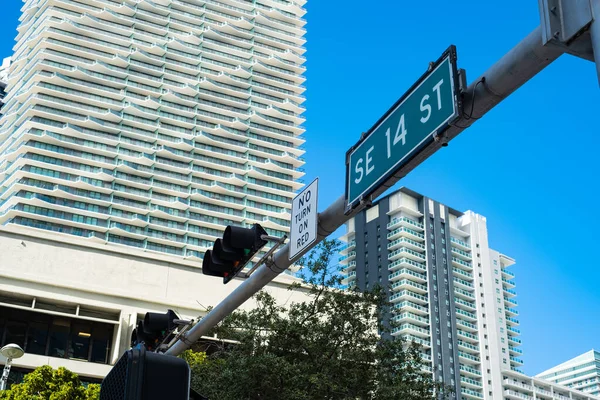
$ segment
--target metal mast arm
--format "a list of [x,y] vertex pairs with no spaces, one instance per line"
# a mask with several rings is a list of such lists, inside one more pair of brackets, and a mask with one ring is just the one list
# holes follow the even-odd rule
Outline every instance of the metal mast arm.
[[[375,199],[449,141],[459,134],[564,53],[563,50],[555,46],[543,46],[541,28],[538,27],[480,77],[470,84],[465,92],[464,105],[465,114],[451,127],[445,131],[440,140],[432,143],[387,181],[371,198]],[[311,248],[308,248],[292,260],[288,259],[289,243],[275,254],[272,261],[262,266],[202,319],[165,353],[176,356],[187,349],[202,336],[259,291],[296,261]],[[367,205],[363,203],[349,215],[345,215],[345,196],[341,196],[319,215],[318,237],[312,248],[336,230]]]

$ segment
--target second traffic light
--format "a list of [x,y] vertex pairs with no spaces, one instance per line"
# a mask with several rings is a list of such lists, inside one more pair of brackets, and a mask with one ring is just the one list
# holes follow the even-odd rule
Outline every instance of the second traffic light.
[[251,228],[245,228],[233,226],[227,226],[222,239],[217,239],[214,244],[213,249],[205,252],[202,268],[203,274],[212,276],[223,277],[223,283],[226,284],[238,274],[251,259],[255,256],[258,251],[268,243],[267,237],[267,233],[261,225],[256,224]]
[[168,310],[167,313],[153,313],[149,312],[145,315],[144,320],[138,322],[137,326],[132,333],[132,346],[136,346],[138,344],[143,344],[149,351],[154,351],[159,343],[172,332],[176,325],[174,321],[179,318],[173,310]]

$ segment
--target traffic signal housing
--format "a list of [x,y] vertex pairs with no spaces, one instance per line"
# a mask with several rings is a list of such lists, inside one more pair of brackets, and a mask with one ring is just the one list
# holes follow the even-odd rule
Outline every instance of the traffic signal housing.
[[267,237],[269,237],[267,233],[261,225],[256,224],[251,228],[245,228],[233,226],[227,226],[222,239],[218,239],[214,242],[213,249],[205,252],[202,268],[203,274],[212,276],[223,277],[223,283],[225,284],[235,277],[256,254],[258,251],[268,243]]
[[180,319],[173,310],[168,310],[167,313],[147,313],[142,321],[139,321],[132,334],[132,347],[142,344],[147,349],[151,351],[155,350],[158,345],[176,328],[175,320]]
[[100,400],[185,400],[203,398],[195,394],[191,398],[190,380],[191,376],[189,367],[186,361],[180,358],[148,351],[143,347],[127,350],[103,380],[100,393]]

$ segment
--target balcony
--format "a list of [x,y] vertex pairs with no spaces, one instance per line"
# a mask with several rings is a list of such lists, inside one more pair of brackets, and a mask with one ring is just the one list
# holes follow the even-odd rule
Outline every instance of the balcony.
[[396,336],[400,336],[400,337],[408,342],[413,342],[420,345],[421,346],[426,349],[428,349],[431,347],[431,343],[428,339],[424,339],[410,334],[399,334],[397,333],[392,335]]
[[517,294],[515,290],[509,289],[507,287],[503,286],[503,291],[509,296],[507,297],[512,297],[517,296]]
[[506,305],[507,304],[513,307],[519,306],[518,305],[517,301],[514,300],[507,297],[504,297],[504,301]]
[[393,303],[397,303],[403,300],[411,301],[416,302],[423,305],[427,305],[429,301],[427,297],[416,293],[410,290],[403,290],[393,294],[389,297],[389,301]]
[[456,274],[460,277],[465,278],[471,281],[473,280],[473,275],[470,273],[463,270],[459,268],[453,267],[453,272]]
[[456,287],[454,289],[455,294],[461,298],[468,300],[474,300],[475,298],[474,294],[472,293]]
[[512,343],[516,343],[518,345],[522,344],[522,340],[510,335],[508,335],[508,341]]
[[506,286],[506,287],[511,288],[512,288],[516,287],[516,283],[514,281],[507,279],[503,277],[502,276],[502,280]]
[[509,346],[509,352],[512,354],[522,355],[523,353],[524,352],[520,349],[514,347],[510,345]]
[[519,315],[519,313],[516,309],[505,307],[505,311],[507,315],[515,316]]
[[508,378],[503,380],[503,382],[504,386],[508,386],[514,388],[523,389],[529,391],[533,391],[533,387],[531,385],[523,383],[514,379],[508,379]]
[[468,290],[473,290],[473,285],[472,283],[459,278],[453,277],[453,282],[455,283],[455,287],[459,287]]
[[472,264],[469,262],[464,261],[455,257],[452,257],[452,263],[458,267],[462,267],[468,270],[468,271],[472,271],[473,269]]
[[463,362],[466,362],[470,364],[479,364],[480,362],[480,358],[463,352],[462,351],[458,351],[459,357],[463,359]]
[[524,365],[523,360],[520,359],[516,357],[512,356],[510,356],[510,360],[515,363],[517,364]]
[[459,258],[467,261],[471,261],[473,259],[472,258],[471,254],[457,248],[453,246],[451,246],[451,250],[453,255],[455,255]]
[[459,308],[456,308],[455,310],[457,314],[458,314],[462,317],[468,318],[470,322],[475,322],[477,321],[477,317],[476,314],[469,312],[463,310]]
[[507,277],[507,279],[515,278],[515,274],[503,268],[502,271],[502,275]]
[[356,256],[356,252],[354,250],[346,255],[339,258],[339,263],[343,265],[345,265],[349,263],[350,261],[354,260]]
[[356,281],[356,271],[353,271],[349,273],[344,277],[343,278],[341,282],[344,284],[348,284],[352,281]]
[[483,395],[479,392],[466,387],[464,388],[461,387],[461,393],[463,396],[463,398],[470,399],[484,399]]
[[395,240],[388,243],[387,247],[390,252],[404,246],[405,247],[421,252],[425,250],[425,246],[422,244],[413,240],[404,237]]
[[457,334],[462,337],[466,340],[472,343],[478,343],[478,336],[474,334],[463,331],[459,329],[457,329]]
[[519,392],[509,389],[508,389],[504,391],[504,394],[507,399],[526,400],[534,400],[533,396],[532,396]]
[[401,237],[406,237],[418,241],[424,241],[424,234],[420,233],[415,230],[408,228],[404,227],[400,227],[387,234],[387,240],[393,240],[397,239]]
[[471,249],[469,244],[464,241],[453,236],[452,235],[450,239],[452,244],[454,244],[459,248],[466,251],[470,251]]
[[[478,377],[481,377],[481,372],[478,370],[469,366],[464,365],[460,364],[460,371],[464,372],[467,375]],[[459,345],[461,345],[461,343],[459,340]]]
[[400,259],[401,257],[405,257],[411,259],[415,261],[425,261],[426,259],[425,255],[405,247],[402,247],[388,254],[388,261],[394,261]]
[[429,318],[427,318],[414,314],[410,312],[404,312],[394,317],[394,320],[400,322],[412,323],[427,328],[429,325]]
[[457,306],[459,307],[468,308],[466,309],[471,310],[475,311],[476,310],[476,306],[474,302],[472,301],[466,301],[462,299],[455,297],[454,300]]
[[481,389],[482,385],[480,381],[470,378],[461,376],[460,381],[461,379],[461,389],[464,387],[475,389]]
[[507,330],[516,334],[519,335],[521,334],[520,330],[517,329],[512,327],[507,327]]
[[356,261],[352,261],[347,264],[342,270],[343,273],[347,273],[350,271],[354,270],[356,267]]
[[411,280],[407,279],[403,279],[391,285],[391,286],[393,290],[398,289],[409,289],[415,292],[424,295],[428,294],[427,293],[427,286],[422,284],[416,283]]
[[341,246],[340,253],[340,254],[345,255],[347,255],[351,250],[355,249],[356,245],[356,241],[354,240],[350,242],[342,247]]
[[427,279],[425,274],[418,273],[406,268],[403,268],[391,274],[389,274],[388,278],[390,282],[394,282],[404,278],[406,278],[417,281],[419,283],[427,283]]
[[421,272],[423,273],[427,271],[425,263],[420,263],[407,258],[401,258],[394,261],[388,265],[388,269],[391,273],[403,267],[406,267],[417,272]]
[[398,217],[400,218],[395,218],[390,221],[387,225],[388,230],[393,230],[401,226],[403,226],[411,229],[415,229],[420,232],[424,230],[423,224],[411,219],[404,217]]
[[459,318],[455,321],[457,322],[457,326],[470,332],[475,333],[478,331],[477,325],[470,323]]
[[421,315],[428,316],[429,312],[429,311],[428,307],[420,305],[410,301],[402,301],[400,302],[395,304],[393,308],[403,311],[410,311],[414,313],[419,313],[419,315]]
[[392,335],[397,334],[410,334],[414,336],[423,338],[424,339],[428,339],[430,335],[429,329],[425,329],[409,323],[404,323],[397,327],[392,330]]

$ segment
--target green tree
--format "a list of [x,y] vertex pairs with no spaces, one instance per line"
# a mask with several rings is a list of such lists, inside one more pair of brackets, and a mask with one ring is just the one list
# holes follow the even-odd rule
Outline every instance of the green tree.
[[295,303],[285,306],[278,305],[274,298],[264,291],[256,295],[257,307],[250,311],[236,312],[222,322],[214,331],[219,337],[239,341],[237,345],[221,347],[200,362],[192,362],[192,383],[195,390],[212,400],[229,400],[252,399],[273,400],[284,399],[291,400],[322,399],[417,400],[436,399],[442,388],[435,384],[430,375],[421,373],[420,350],[399,340],[381,340],[382,334],[387,334],[392,327],[380,324],[382,314],[392,312],[385,291],[379,288],[363,293],[349,291],[343,292],[338,289],[341,279],[338,270],[331,267],[332,258],[338,254],[339,241],[324,240],[303,262],[306,272],[304,289],[309,291],[311,301],[304,303]]
[[100,385],[90,384],[87,388],[83,386],[77,374],[74,373],[65,368],[61,367],[55,370],[51,367],[47,365],[38,368],[25,376],[22,383],[14,385],[8,390],[0,392],[0,400],[99,400]]

